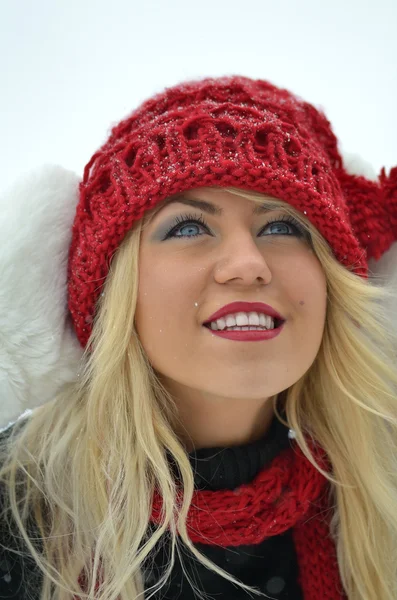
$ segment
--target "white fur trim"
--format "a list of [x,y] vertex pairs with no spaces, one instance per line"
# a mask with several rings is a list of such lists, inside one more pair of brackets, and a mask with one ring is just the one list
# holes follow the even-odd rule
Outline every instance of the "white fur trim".
[[70,323],[67,310],[67,291],[66,282],[68,253],[71,240],[71,231],[77,203],[79,178],[75,173],[54,165],[46,165],[24,176],[0,196],[0,235],[1,243],[0,266],[0,428],[3,428],[21,416],[24,411],[37,407],[54,398],[62,385],[75,379],[83,352]]
[[340,154],[341,154],[345,171],[351,175],[362,175],[367,179],[373,181],[378,181],[378,176],[371,164],[364,160],[360,155],[353,153],[343,151],[339,150]]

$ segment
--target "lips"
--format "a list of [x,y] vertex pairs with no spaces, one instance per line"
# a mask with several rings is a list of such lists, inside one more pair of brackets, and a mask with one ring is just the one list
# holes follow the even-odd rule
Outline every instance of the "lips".
[[234,314],[238,312],[256,312],[263,313],[272,317],[275,321],[275,326],[284,322],[285,318],[281,315],[271,306],[261,302],[234,302],[224,306],[210,316],[207,320],[203,322],[203,326],[209,326],[210,323],[228,314]]

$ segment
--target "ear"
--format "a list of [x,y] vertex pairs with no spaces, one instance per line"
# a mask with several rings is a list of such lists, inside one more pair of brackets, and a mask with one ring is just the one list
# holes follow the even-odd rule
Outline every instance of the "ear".
[[33,409],[53,399],[63,385],[76,379],[79,365],[83,351],[72,328],[67,307],[67,274],[68,254],[72,233],[72,227],[79,191],[79,179],[76,174],[55,165],[46,165],[23,176],[0,196],[0,237],[1,241],[0,276],[0,428],[6,427],[28,409]]

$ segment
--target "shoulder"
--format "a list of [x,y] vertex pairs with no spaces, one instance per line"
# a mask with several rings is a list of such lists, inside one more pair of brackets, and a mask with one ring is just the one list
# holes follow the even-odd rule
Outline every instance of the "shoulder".
[[7,442],[11,437],[13,433],[21,430],[27,423],[29,419],[27,417],[26,419],[9,424],[6,428],[0,429],[0,448],[2,448]]
[[0,430],[0,442],[2,442],[9,438],[15,427],[15,423],[12,424],[11,423],[8,427],[1,429]]
[[0,546],[0,598],[3,600],[40,600],[42,582],[42,574],[33,559],[22,557]]
[[[26,600],[30,597],[30,600],[39,600],[40,596],[41,579],[42,575],[32,557],[27,554],[26,549],[20,539],[21,535],[15,523],[10,522],[10,516],[3,514],[7,503],[5,500],[5,488],[4,483],[0,480],[0,599]],[[0,431],[0,447],[5,444],[15,429],[15,424],[14,424]],[[24,552],[22,556],[16,552]]]
[[7,438],[15,431],[24,427],[29,421],[30,420],[28,416],[23,417],[25,418],[18,419],[18,420],[8,424],[6,427],[0,428],[0,438],[3,439]]

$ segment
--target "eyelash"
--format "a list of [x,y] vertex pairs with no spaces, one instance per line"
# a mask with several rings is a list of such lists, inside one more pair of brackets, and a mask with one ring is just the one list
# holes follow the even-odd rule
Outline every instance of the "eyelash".
[[[169,239],[173,237],[178,238],[193,238],[198,237],[202,234],[197,234],[186,236],[172,236],[171,234],[182,226],[188,223],[194,223],[202,226],[208,229],[208,225],[202,215],[198,216],[191,214],[184,214],[176,217],[172,225],[165,234],[164,240]],[[302,237],[306,234],[296,219],[289,215],[285,215],[274,219],[267,222],[263,229],[274,223],[283,222],[287,222],[293,226]],[[277,234],[280,235],[291,235],[289,234]]]

